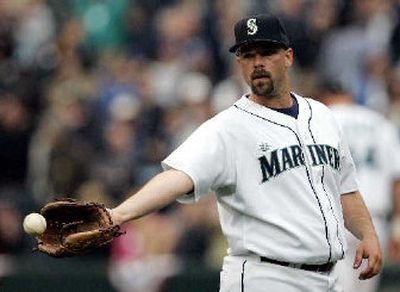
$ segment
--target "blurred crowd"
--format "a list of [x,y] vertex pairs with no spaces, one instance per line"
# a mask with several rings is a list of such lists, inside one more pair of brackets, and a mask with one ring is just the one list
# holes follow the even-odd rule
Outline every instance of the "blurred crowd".
[[[12,256],[26,252],[32,245],[21,230],[21,219],[26,213],[36,211],[47,201],[59,197],[73,197],[79,199],[100,201],[111,207],[122,201],[128,192],[139,187],[160,170],[160,162],[196,128],[204,121],[230,105],[249,90],[238,74],[234,56],[226,52],[233,41],[233,25],[242,16],[255,13],[273,12],[278,14],[288,30],[295,53],[295,63],[291,77],[295,91],[306,96],[316,96],[325,80],[335,80],[351,93],[355,101],[384,114],[400,128],[400,0],[395,0],[73,0],[0,0],[0,255]],[[149,291],[181,268],[185,263],[194,261],[218,266],[225,251],[225,242],[221,237],[213,197],[209,196],[195,206],[172,205],[143,219],[126,225],[127,235],[119,238],[104,255],[110,259],[110,277],[121,291]]]

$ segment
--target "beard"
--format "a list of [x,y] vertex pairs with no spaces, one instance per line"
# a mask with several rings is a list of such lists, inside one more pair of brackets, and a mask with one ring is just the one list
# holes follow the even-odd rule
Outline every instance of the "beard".
[[251,83],[251,89],[254,94],[258,96],[261,96],[266,97],[274,95],[273,93],[275,88],[274,87],[273,81],[270,79],[266,79],[268,80],[256,80]]
[[[250,86],[252,91],[255,95],[265,97],[272,96],[274,95],[275,87],[271,74],[269,72],[262,70],[258,70],[253,72],[251,76],[251,82]],[[258,79],[261,78],[263,79]]]

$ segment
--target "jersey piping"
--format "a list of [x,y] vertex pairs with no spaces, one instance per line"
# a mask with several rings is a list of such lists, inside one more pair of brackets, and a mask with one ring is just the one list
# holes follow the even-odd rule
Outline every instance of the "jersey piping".
[[247,262],[247,260],[245,260],[242,265],[241,278],[241,292],[244,292],[244,278],[245,270],[245,266]]
[[[344,255],[344,249],[342,241],[339,235],[339,223],[336,214],[333,209],[331,201],[325,187],[324,179],[325,171],[325,167],[326,166],[322,165],[321,184],[326,197],[329,203],[329,206],[334,218],[336,225],[336,233],[342,252],[342,258]],[[305,100],[306,101],[310,111],[310,115],[308,121],[308,129],[312,139],[316,145],[316,141],[311,129],[311,122],[313,113],[312,108],[308,100],[306,98]],[[329,262],[330,261],[330,257],[328,261]]]
[[[327,244],[329,248],[328,263],[331,259],[332,255],[332,247],[331,243],[329,239],[328,230],[328,226],[326,217],[322,207],[322,205],[316,191],[311,179],[310,173],[307,166],[305,164],[305,169],[309,184],[314,195],[317,201],[321,215],[323,219],[325,232],[325,236]],[[237,109],[245,113],[249,114],[253,116],[261,119],[265,121],[273,124],[287,129],[292,132],[295,136],[297,141],[298,141],[300,148],[302,145],[301,141],[296,132],[291,128],[290,127],[268,119],[252,112],[242,108],[235,104],[233,106]],[[304,158],[304,153],[302,155]]]

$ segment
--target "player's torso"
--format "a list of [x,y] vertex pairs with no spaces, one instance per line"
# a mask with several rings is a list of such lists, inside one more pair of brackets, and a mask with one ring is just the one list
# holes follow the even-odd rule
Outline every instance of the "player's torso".
[[236,192],[232,195],[224,195],[224,190],[217,191],[222,226],[230,241],[231,253],[242,253],[241,249],[250,250],[255,253],[286,260],[321,262],[342,257],[343,249],[342,232],[340,228],[342,217],[339,199],[340,159],[339,148],[340,134],[330,115],[325,114],[326,109],[313,101],[308,101],[303,98],[298,98],[299,106],[299,115],[297,119],[250,102],[246,98],[242,98],[230,110],[233,117],[225,134],[231,146],[233,164],[236,169]]

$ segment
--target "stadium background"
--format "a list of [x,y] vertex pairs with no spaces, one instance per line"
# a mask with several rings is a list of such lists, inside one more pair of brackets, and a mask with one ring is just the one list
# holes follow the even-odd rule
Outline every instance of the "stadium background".
[[[354,100],[384,114],[400,128],[400,1],[395,0],[160,0],[2,0],[0,6],[0,291],[217,291],[219,267],[227,245],[220,233],[213,197],[209,196],[194,206],[171,205],[161,211],[127,225],[128,234],[115,241],[112,246],[80,258],[56,260],[31,251],[34,241],[22,232],[21,222],[24,215],[38,210],[43,203],[55,197],[71,196],[80,199],[101,201],[110,206],[117,204],[130,189],[135,189],[160,170],[159,162],[200,124],[211,116],[225,108],[247,90],[237,73],[233,56],[226,51],[233,41],[232,28],[237,19],[250,13],[276,12],[284,22],[291,37],[296,59],[291,78],[298,93],[309,96],[318,96],[319,86],[327,80],[337,82],[351,93]],[[400,284],[400,263],[386,258],[380,291],[398,291]]]

